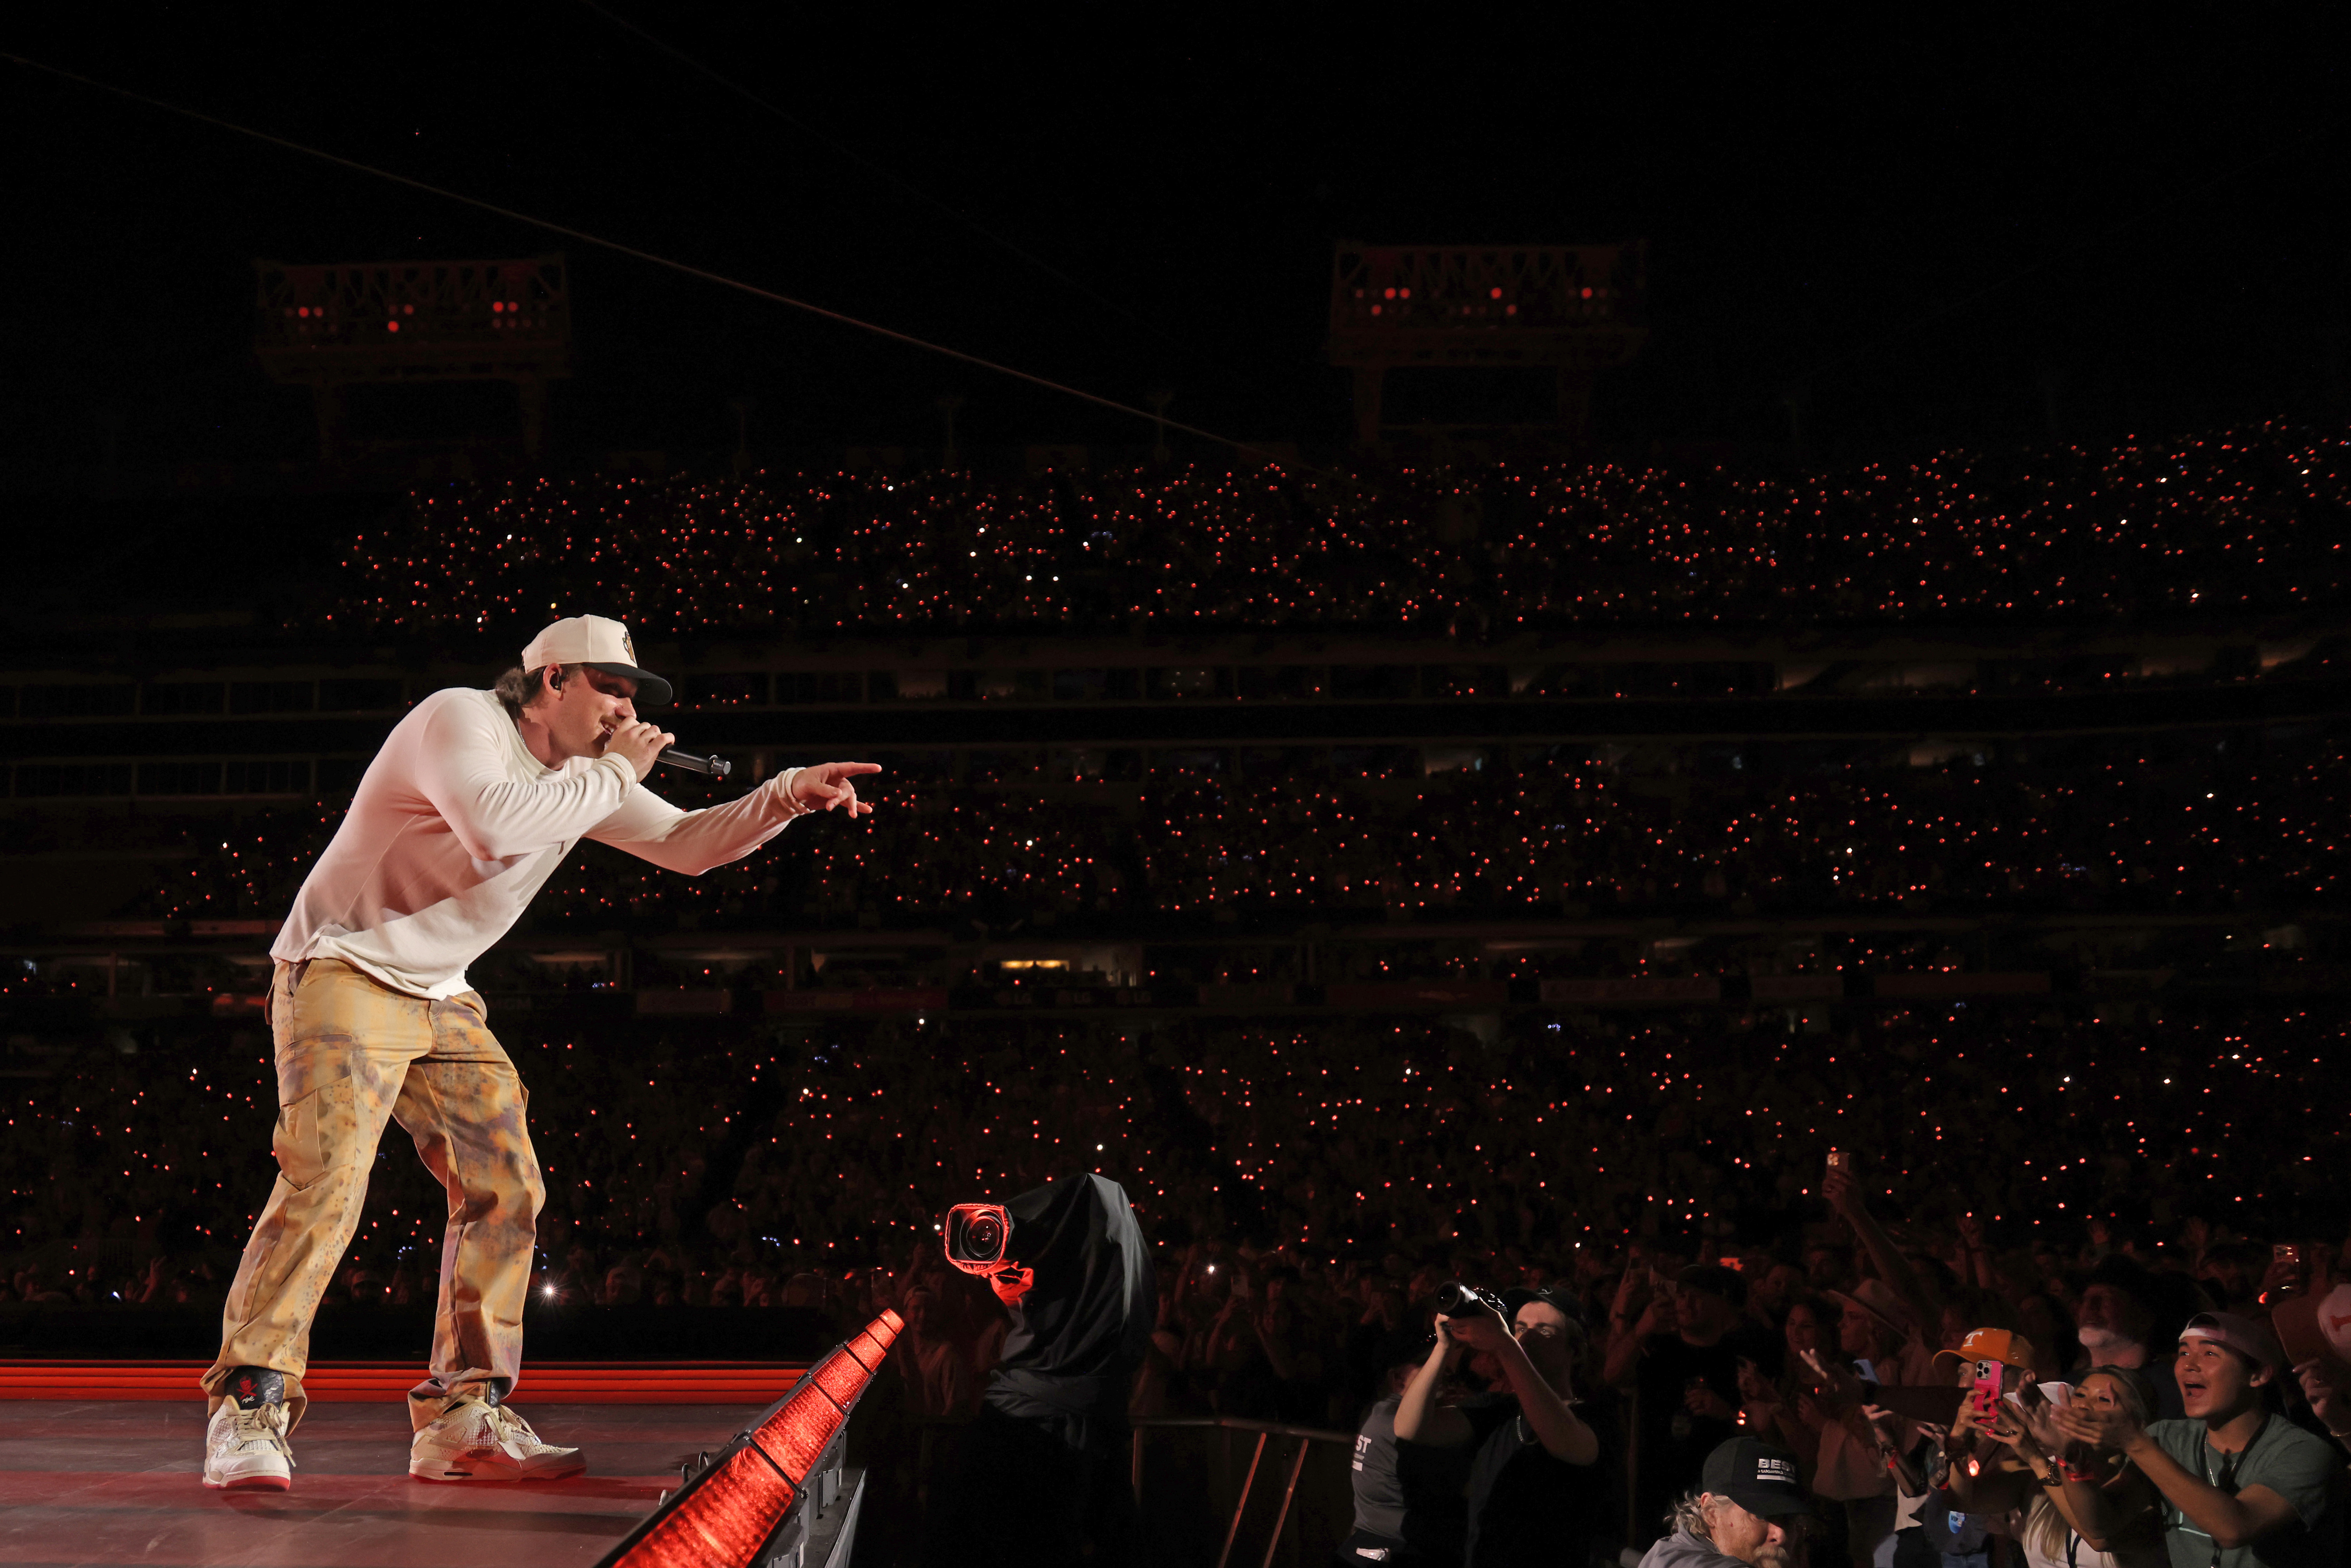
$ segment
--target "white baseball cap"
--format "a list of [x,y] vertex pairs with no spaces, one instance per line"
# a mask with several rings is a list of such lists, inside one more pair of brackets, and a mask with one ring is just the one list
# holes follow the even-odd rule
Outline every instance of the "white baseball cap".
[[522,653],[522,666],[527,672],[549,665],[581,664],[609,674],[629,678],[637,684],[636,706],[664,706],[671,702],[674,691],[669,682],[636,665],[632,642],[623,622],[592,614],[560,619],[543,628]]

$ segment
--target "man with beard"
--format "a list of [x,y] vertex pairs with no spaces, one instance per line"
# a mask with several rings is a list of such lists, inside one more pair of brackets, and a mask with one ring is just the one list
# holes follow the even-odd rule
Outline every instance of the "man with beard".
[[1639,1568],[1790,1568],[1795,1559],[1795,1521],[1810,1511],[1792,1455],[1751,1437],[1734,1437],[1717,1447],[1705,1460],[1699,1487],[1682,1496],[1672,1509],[1670,1532],[1651,1545]]
[[[2344,1524],[2339,1461],[2330,1445],[2279,1415],[2270,1396],[2282,1357],[2267,1328],[2232,1313],[2197,1313],[2180,1333],[2174,1369],[2187,1416],[2139,1426],[2125,1406],[2073,1399],[2054,1416],[2057,1427],[2069,1439],[2119,1450],[2153,1482],[2168,1507],[2166,1542],[2172,1568],[2334,1568],[2343,1561]],[[2083,1534],[2100,1537],[2113,1529],[2109,1496],[2100,1489],[2071,1488],[2068,1494],[2084,1506]]]

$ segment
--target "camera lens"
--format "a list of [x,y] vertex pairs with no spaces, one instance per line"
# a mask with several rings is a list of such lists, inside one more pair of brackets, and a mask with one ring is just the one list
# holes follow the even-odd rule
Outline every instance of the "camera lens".
[[1001,1221],[993,1215],[984,1215],[976,1218],[969,1222],[965,1238],[967,1247],[976,1253],[991,1255],[1000,1253],[1004,1239],[1004,1228]]

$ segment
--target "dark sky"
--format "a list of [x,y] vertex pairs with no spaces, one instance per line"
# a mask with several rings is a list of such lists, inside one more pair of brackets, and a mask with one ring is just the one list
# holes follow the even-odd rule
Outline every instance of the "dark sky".
[[[1896,455],[1940,444],[2177,429],[2266,415],[2335,419],[2346,405],[2344,82],[2335,7],[2116,8],[1834,27],[1792,7],[1072,9],[1038,17],[1012,8],[613,7],[779,105],[820,138],[737,99],[576,0],[385,8],[67,6],[0,39],[5,47],[1131,400],[1172,387],[1176,414],[1244,437],[1330,442],[1345,429],[1345,382],[1321,361],[1332,240],[1539,242],[1646,236],[1652,246],[1650,346],[1604,388],[1596,420],[1611,445],[1786,440],[1792,394],[1814,456]],[[131,463],[301,456],[312,440],[303,395],[266,382],[250,360],[251,258],[320,261],[569,252],[582,371],[558,393],[556,439],[569,452],[731,446],[730,399],[751,398],[753,446],[777,455],[936,438],[935,397],[959,392],[970,443],[1140,439],[1118,418],[628,260],[0,64],[0,454],[16,486],[94,468],[112,431]],[[1404,413],[1506,404],[1510,387],[1397,386]],[[1051,262],[1082,289],[1028,265],[946,207]],[[843,146],[936,199],[926,202],[839,151]]]

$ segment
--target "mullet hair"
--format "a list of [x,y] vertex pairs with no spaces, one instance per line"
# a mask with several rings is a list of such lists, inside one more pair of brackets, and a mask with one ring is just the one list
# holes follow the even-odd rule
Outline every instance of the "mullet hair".
[[1669,1532],[1686,1531],[1700,1541],[1711,1545],[1711,1538],[1702,1502],[1704,1493],[1701,1489],[1694,1488],[1684,1492],[1671,1503],[1664,1519]]
[[546,687],[559,689],[584,666],[576,663],[559,665],[542,666],[527,672],[518,666],[508,669],[496,679],[491,690],[512,718],[518,719],[525,709],[537,700]]

